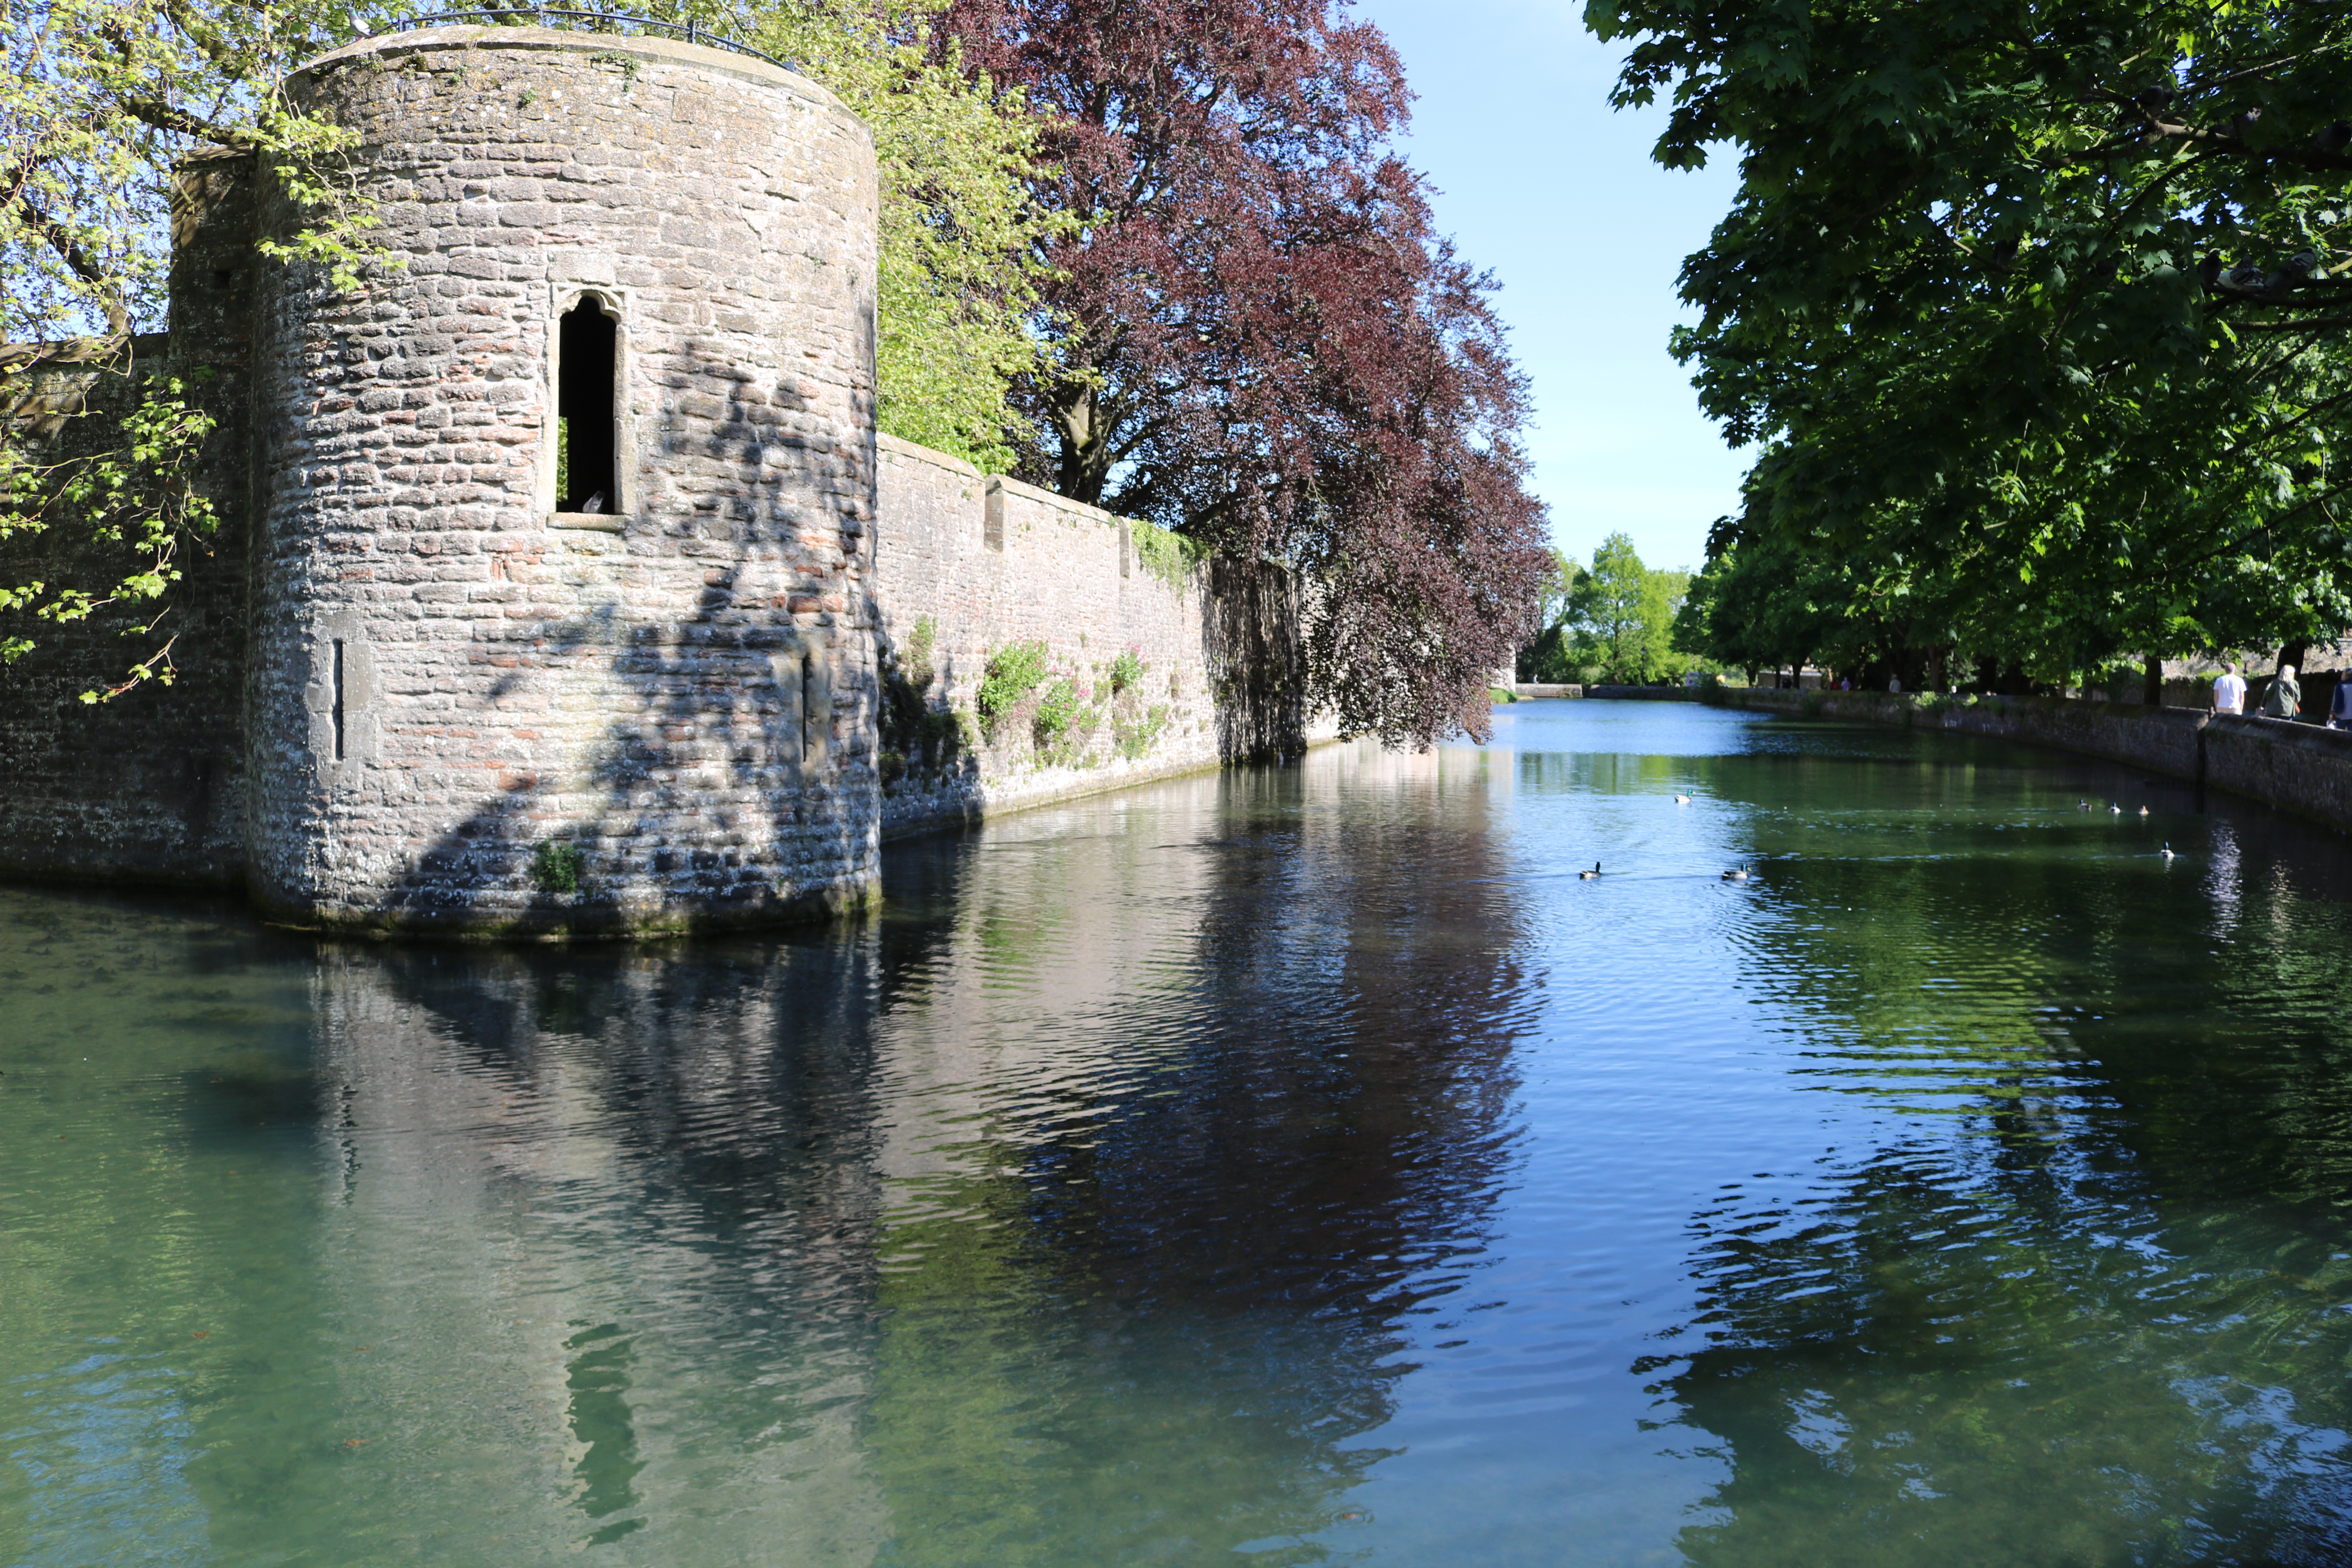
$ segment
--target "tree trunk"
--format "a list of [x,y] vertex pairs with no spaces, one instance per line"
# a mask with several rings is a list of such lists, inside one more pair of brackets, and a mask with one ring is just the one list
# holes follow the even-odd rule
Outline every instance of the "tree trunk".
[[1101,425],[1099,405],[1092,388],[1082,384],[1066,383],[1055,390],[1053,401],[1053,421],[1061,448],[1056,468],[1055,489],[1062,495],[1087,505],[1100,506],[1108,483],[1110,462],[1109,444]]
[[2162,658],[2158,656],[2151,656],[2143,660],[2143,689],[2142,700],[2145,705],[2158,707],[2162,706],[2164,679]]

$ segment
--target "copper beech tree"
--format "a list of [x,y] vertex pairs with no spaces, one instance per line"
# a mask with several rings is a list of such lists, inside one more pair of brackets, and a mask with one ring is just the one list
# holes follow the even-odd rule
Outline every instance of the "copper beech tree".
[[1518,434],[1528,415],[1527,389],[1487,300],[1492,281],[1465,266],[1434,230],[1423,181],[1390,150],[1410,102],[1400,61],[1381,34],[1328,0],[953,0],[940,32],[959,40],[968,67],[1022,92],[1045,122],[1032,188],[1038,204],[1070,221],[1043,244],[1050,362],[1015,384],[1015,410],[1030,423],[1026,476],[1076,500],[1160,523],[1233,563],[1283,562],[1306,578],[1307,668],[1313,690],[1350,731],[1412,743],[1487,728],[1486,679],[1528,636],[1551,561]]

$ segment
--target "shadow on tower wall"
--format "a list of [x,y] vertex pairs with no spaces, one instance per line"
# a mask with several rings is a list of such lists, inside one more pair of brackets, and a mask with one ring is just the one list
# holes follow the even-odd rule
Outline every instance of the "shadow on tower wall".
[[[826,919],[866,906],[873,875],[872,678],[856,648],[858,613],[845,616],[848,629],[799,626],[787,605],[803,592],[852,592],[843,582],[742,586],[754,556],[789,543],[793,530],[765,498],[744,497],[698,507],[688,527],[725,526],[726,550],[679,553],[675,533],[632,531],[615,541],[650,539],[670,553],[612,558],[701,576],[698,600],[685,618],[659,625],[627,618],[624,590],[583,613],[535,626],[526,642],[475,643],[475,665],[512,657],[517,668],[496,679],[480,700],[488,710],[530,685],[530,675],[608,658],[611,682],[631,696],[633,710],[613,718],[574,779],[550,780],[521,765],[507,767],[501,789],[417,855],[385,899],[382,923],[409,928],[584,935],[641,933]],[[802,462],[802,439],[754,420],[738,401],[715,433],[720,458],[764,473],[774,444]],[[543,845],[579,851],[579,886],[567,890],[540,874]],[[815,725],[803,716],[799,661],[807,653],[827,667]],[[485,918],[483,891],[511,900],[518,886],[530,888],[520,909],[500,904]],[[551,795],[594,797],[584,814]],[[659,454],[673,445],[666,430],[647,448]],[[822,737],[818,758],[803,750],[811,736]]]

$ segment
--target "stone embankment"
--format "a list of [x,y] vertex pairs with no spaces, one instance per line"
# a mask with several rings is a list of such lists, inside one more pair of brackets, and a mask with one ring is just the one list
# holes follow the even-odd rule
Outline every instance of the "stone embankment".
[[1703,693],[1709,703],[1746,710],[1992,736],[2111,760],[2205,787],[2218,788],[2352,834],[2352,734],[2296,721],[2132,704],[2014,697],[1949,697],[1719,688]]

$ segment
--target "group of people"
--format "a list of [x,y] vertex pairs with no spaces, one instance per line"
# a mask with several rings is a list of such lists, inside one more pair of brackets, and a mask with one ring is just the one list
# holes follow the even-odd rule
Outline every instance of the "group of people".
[[[2281,664],[2263,696],[2261,714],[2270,718],[2292,720],[2301,712],[2301,691],[2294,666]],[[2212,686],[2211,705],[2215,713],[2243,714],[2249,687],[2237,664],[2227,661]],[[2326,725],[2332,729],[2352,729],[2352,679],[2338,679]]]

